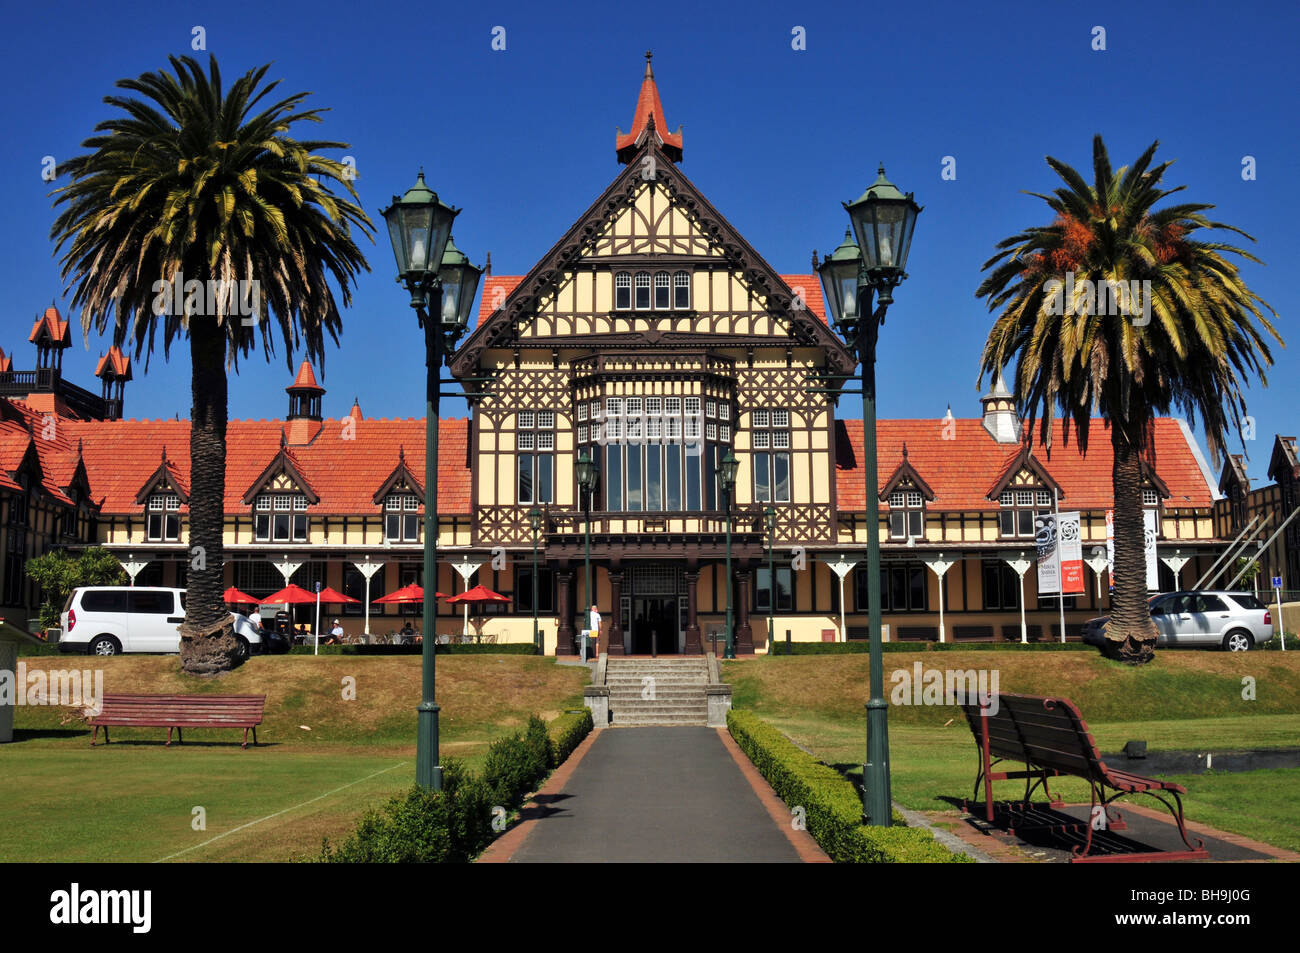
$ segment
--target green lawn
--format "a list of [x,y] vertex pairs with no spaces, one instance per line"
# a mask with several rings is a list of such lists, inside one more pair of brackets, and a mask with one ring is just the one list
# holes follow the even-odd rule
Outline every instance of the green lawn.
[[[419,701],[419,657],[283,657],[259,658],[215,682],[197,682],[179,675],[175,657],[132,657],[98,660],[70,657],[26,658],[27,668],[105,668],[105,691],[148,692],[201,691],[268,694],[267,715],[257,749],[239,750],[240,731],[186,731],[186,745],[164,748],[165,729],[112,729],[112,745],[89,748],[89,732],[63,709],[24,706],[16,709],[16,742],[0,746],[0,861],[279,861],[312,859],[323,837],[342,839],[363,811],[413,783],[415,766],[415,708]],[[550,719],[564,709],[581,707],[587,669],[556,665],[552,659],[483,655],[439,658],[440,750],[478,767],[490,741],[522,726],[531,711]],[[356,699],[345,700],[341,689],[347,677],[356,680]],[[206,811],[206,830],[194,830],[194,808]]]
[[[1070,696],[1079,705],[1102,752],[1118,751],[1128,739],[1145,739],[1152,750],[1223,750],[1294,746],[1300,743],[1300,655],[1167,652],[1146,668],[1130,669],[1085,653],[1055,653],[1029,657],[1022,653],[899,654],[885,657],[885,697],[889,697],[892,672],[921,660],[926,668],[997,669],[1002,690]],[[753,709],[818,758],[858,777],[865,754],[865,710],[868,668],[865,656],[794,656],[724,664],[723,677],[734,685],[736,706]],[[890,706],[891,791],[896,801],[913,810],[937,811],[951,808],[951,799],[970,796],[976,769],[976,747],[961,711],[953,706]],[[1291,794],[1300,783],[1300,769],[1230,773],[1211,773],[1174,778],[1188,788],[1187,811],[1189,818],[1289,849],[1300,850],[1300,806]],[[1087,785],[1069,780],[1052,784],[1069,800],[1088,800]],[[1256,701],[1241,699],[1241,676],[1256,678]],[[1023,782],[1003,782],[995,787],[995,796],[1011,796],[1023,789]]]

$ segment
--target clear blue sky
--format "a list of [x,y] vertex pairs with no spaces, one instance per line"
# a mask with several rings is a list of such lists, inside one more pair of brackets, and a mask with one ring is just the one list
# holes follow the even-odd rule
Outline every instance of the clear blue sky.
[[[1104,134],[1116,165],[1128,162],[1156,137],[1187,200],[1216,203],[1218,217],[1252,232],[1265,267],[1246,265],[1247,281],[1277,308],[1291,351],[1280,350],[1269,388],[1248,395],[1259,438],[1248,444],[1251,477],[1262,478],[1273,433],[1300,431],[1296,408],[1297,208],[1296,39],[1300,9],[1295,3],[912,3],[880,10],[860,3],[466,4],[239,2],[194,4],[127,1],[117,4],[11,5],[6,9],[0,125],[5,131],[0,187],[7,212],[0,253],[8,316],[0,343],[21,368],[35,364],[26,336],[36,313],[54,301],[68,312],[48,232],[54,216],[40,166],[44,155],[67,159],[110,110],[102,102],[117,79],[165,67],[167,54],[191,52],[192,26],[201,26],[227,77],[272,60],[283,91],[311,91],[311,104],[332,108],[318,136],[351,142],[363,204],[372,217],[411,182],[421,163],[442,198],[462,208],[455,240],[479,264],[489,250],[498,275],[527,271],[615,175],[614,126],[628,129],[648,47],[671,126],[685,127],[684,171],[779,272],[806,271],[812,250],[834,248],[847,222],[839,202],[859,195],[883,159],[891,179],[924,204],[905,283],[881,335],[881,416],[941,417],[950,402],[957,417],[977,414],[976,363],[991,317],[973,294],[995,242],[1045,218],[1046,207],[1020,190],[1049,191],[1057,183],[1044,154],[1088,168],[1092,134]],[[381,233],[324,373],[326,415],[342,416],[357,396],[367,417],[422,415],[423,346]],[[127,388],[127,416],[155,418],[189,414],[188,354],[181,350],[168,365],[159,353]],[[231,387],[231,417],[275,418],[285,414],[286,355],[246,362]],[[94,338],[65,355],[65,372],[88,387],[103,342]],[[1242,181],[1242,157],[1255,156],[1259,177]],[[1093,26],[1105,27],[1107,51],[1091,50]],[[944,156],[957,159],[956,181],[940,177]],[[793,28],[806,28],[807,50],[792,50]],[[496,26],[505,27],[506,52],[490,48]]]

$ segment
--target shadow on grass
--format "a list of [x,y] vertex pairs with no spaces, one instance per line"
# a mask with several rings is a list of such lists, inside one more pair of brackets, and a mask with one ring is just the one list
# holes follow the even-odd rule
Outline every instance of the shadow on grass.
[[64,728],[54,729],[15,729],[13,733],[13,743],[45,739],[66,739],[78,737],[87,737],[91,734],[91,730],[87,728]]

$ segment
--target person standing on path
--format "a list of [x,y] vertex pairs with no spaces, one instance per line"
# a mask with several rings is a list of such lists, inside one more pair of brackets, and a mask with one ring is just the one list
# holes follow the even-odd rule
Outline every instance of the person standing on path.
[[[592,604],[589,611],[588,628],[593,644],[593,660],[597,660],[599,655],[599,636],[602,619],[596,604]],[[586,663],[586,641],[584,637],[582,648],[582,661]]]

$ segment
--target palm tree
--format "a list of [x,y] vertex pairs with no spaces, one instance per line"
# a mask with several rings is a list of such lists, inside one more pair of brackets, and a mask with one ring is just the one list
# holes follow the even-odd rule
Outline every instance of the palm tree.
[[[255,324],[268,359],[274,348],[272,329],[278,328],[289,361],[301,342],[309,358],[323,360],[324,331],[336,342],[342,321],[329,278],[338,284],[344,306],[351,304],[351,285],[367,263],[351,236],[354,225],[370,238],[372,224],[357,203],[351,166],[317,154],[320,149],[347,149],[346,143],[292,139],[288,133],[294,122],[319,122],[321,110],[299,108],[308,94],[299,93],[254,112],[279,81],[262,84],[269,65],[247,72],[224,91],[216,58],[211,56],[206,73],[195,59],[170,57],[171,69],[119,81],[116,86],[139,96],[106,96],[104,100],[123,113],[100,123],[82,147],[92,151],[63,163],[58,172],[72,180],[55,191],[55,207],[64,206],[51,229],[57,254],[68,245],[60,265],[86,334],[112,329],[114,343],[133,342],[137,358],[152,351],[156,328],[161,321],[165,357],[175,339],[188,337],[192,367],[192,419],[190,437],[190,571],[181,645],[182,667],[190,673],[207,674],[231,668],[235,652],[230,617],[223,604],[223,543],[228,371],[255,346]],[[183,283],[184,296],[170,296],[166,290]],[[348,195],[336,194],[329,185],[339,182]]]
[[1093,182],[1054,157],[1045,160],[1066,184],[1043,198],[1056,217],[1046,227],[1032,227],[999,243],[976,293],[997,316],[982,352],[980,376],[999,373],[1013,357],[1018,358],[1012,390],[1022,414],[1027,413],[1027,438],[1041,411],[1040,438],[1050,449],[1052,420],[1059,409],[1068,441],[1072,424],[1081,449],[1086,452],[1094,413],[1108,426],[1113,451],[1114,553],[1112,614],[1107,633],[1107,655],[1136,664],[1152,659],[1157,635],[1146,602],[1142,487],[1155,417],[1176,408],[1194,424],[1199,417],[1213,458],[1220,459],[1230,424],[1240,435],[1246,378],[1256,375],[1266,384],[1264,368],[1272,363],[1267,337],[1282,340],[1261,309],[1274,310],[1247,287],[1227,254],[1259,262],[1245,250],[1196,233],[1223,230],[1255,240],[1238,228],[1207,219],[1211,204],[1173,204],[1156,210],[1157,202],[1183,189],[1160,187],[1171,161],[1152,167],[1157,141],[1130,167],[1113,171],[1102,137],[1093,140]]

